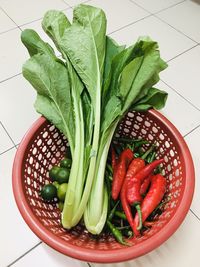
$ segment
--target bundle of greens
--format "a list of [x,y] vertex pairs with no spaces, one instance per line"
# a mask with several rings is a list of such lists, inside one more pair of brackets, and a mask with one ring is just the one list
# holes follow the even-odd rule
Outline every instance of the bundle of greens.
[[108,195],[104,176],[108,152],[113,135],[118,124],[128,110],[138,110],[143,111],[152,107],[158,109],[162,108],[165,104],[167,93],[153,87],[159,80],[159,72],[166,68],[166,64],[160,57],[157,43],[148,38],[141,38],[131,47],[120,46],[112,39],[106,35],[106,18],[103,10],[87,5],[80,5],[74,8],[72,25],[63,12],[51,10],[46,13],[42,22],[42,27],[52,40],[62,55],[62,59],[56,57],[54,51],[50,45],[42,40],[35,31],[29,29],[22,31],[21,40],[28,50],[30,57],[23,66],[23,75],[30,82],[37,92],[37,98],[35,104],[36,110],[56,126],[68,138],[72,156],[72,165],[62,215],[62,227],[69,229],[77,224],[82,217],[88,231],[94,234],[100,234],[106,222],[108,203]]

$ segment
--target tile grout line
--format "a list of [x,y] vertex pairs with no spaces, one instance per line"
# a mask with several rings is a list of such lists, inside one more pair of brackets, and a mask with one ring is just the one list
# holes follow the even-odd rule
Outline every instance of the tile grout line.
[[199,43],[184,33],[173,26],[164,20],[162,19],[158,16],[156,15],[160,13],[160,12],[152,15],[154,16],[154,17],[158,19],[172,28],[178,32],[192,41],[197,44]]
[[200,109],[187,99],[182,95],[175,89],[162,79],[160,79],[162,82],[174,91],[182,98],[192,106],[199,111],[200,111]]
[[11,266],[21,259],[25,256],[30,252],[40,245],[41,244],[42,244],[41,240],[40,242],[27,251],[15,260],[5,267],[10,267]]
[[153,14],[155,15],[163,11],[167,10],[176,6],[183,3],[184,2],[186,2],[186,0],[182,0],[184,1],[181,1],[168,7],[158,11]]
[[191,213],[200,221],[200,218],[197,214],[196,216],[196,213],[190,208]]
[[[71,5],[66,2],[64,1],[66,0],[63,0],[65,4],[66,3],[70,8],[74,9],[73,8],[77,5],[79,4]],[[86,0],[82,2],[80,2],[80,4],[84,4],[91,1],[92,0]]]
[[186,1],[187,0],[183,0],[177,3],[173,4],[168,7],[167,7],[155,12],[152,12],[148,10],[134,1],[135,0],[128,0],[133,3],[147,12],[153,15],[154,15],[160,12],[164,11],[173,7],[182,3]]
[[0,83],[2,83],[9,80],[22,74],[22,72],[19,73],[5,79],[0,81]]
[[180,4],[181,4],[187,0],[184,0],[180,2],[170,6],[170,7],[165,8],[158,11],[154,13],[151,12],[146,9],[140,5],[135,2],[133,1],[135,0],[128,0],[144,10],[145,11],[149,13],[153,16],[169,26],[189,39],[197,44],[199,44],[198,42],[194,40],[190,37],[188,36],[184,33],[173,26],[162,19],[158,16],[156,15],[164,11],[174,7]]
[[16,146],[13,146],[9,148],[0,153],[0,156],[3,155],[8,152],[14,148],[18,149],[17,148]]
[[71,8],[71,6],[66,2],[64,1],[66,0],[60,0],[69,7]]
[[9,138],[12,142],[15,147],[16,147],[16,145],[14,141],[10,135],[6,128],[3,124],[4,123],[0,122],[1,125],[5,131]]
[[11,18],[5,10],[1,7],[1,10],[12,20],[17,27],[18,28],[20,29],[18,24]]
[[128,24],[124,26],[121,26],[123,27],[116,29],[118,30],[111,31],[113,32],[108,33],[108,35],[110,35],[121,30],[126,28],[137,23],[138,22],[146,19],[152,16],[152,14],[150,14],[142,18]]
[[185,138],[186,137],[200,127],[200,124],[198,125],[191,130],[183,136]]
[[195,44],[195,45],[189,48],[177,55],[167,61],[167,63],[171,61],[184,54],[185,53],[186,53],[196,47],[200,45],[199,44]]
[[11,31],[19,28],[17,25],[16,27],[14,27],[2,32],[0,32],[0,37],[3,33],[4,34]]
[[[10,29],[4,32],[1,32],[0,35],[6,32],[8,32],[14,29],[18,28],[22,31],[21,27],[25,26],[38,21],[41,20],[42,20],[43,17],[38,18],[28,22],[21,24],[19,24],[19,25],[15,23],[5,12],[4,10],[3,10],[6,15],[13,21],[17,27]],[[66,8],[59,11],[66,11],[70,9],[72,9],[72,7],[65,3],[66,4]],[[92,0],[89,0],[86,2],[90,1]]]

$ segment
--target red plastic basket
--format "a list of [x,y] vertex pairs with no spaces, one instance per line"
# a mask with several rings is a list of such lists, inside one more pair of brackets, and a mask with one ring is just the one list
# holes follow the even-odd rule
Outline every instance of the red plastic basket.
[[144,113],[134,112],[129,112],[120,124],[116,135],[134,138],[143,138],[148,140],[152,143],[156,141],[159,145],[158,158],[164,157],[163,169],[167,180],[167,195],[170,196],[170,200],[165,206],[164,211],[160,216],[158,221],[138,239],[132,239],[132,247],[126,247],[119,244],[112,237],[104,236],[98,239],[87,233],[85,229],[79,225],[70,231],[63,229],[60,222],[60,212],[56,204],[50,204],[44,203],[39,194],[42,187],[49,180],[48,171],[52,166],[60,161],[66,148],[67,141],[59,131],[55,127],[42,117],[35,122],[23,139],[17,151],[14,162],[13,169],[13,189],[16,202],[23,218],[35,234],[44,242],[58,251],[66,255],[82,260],[90,262],[109,263],[129,260],[145,254],[159,246],[173,234],[182,222],[188,211],[192,200],[194,188],[194,168],[192,159],[188,148],[184,140],[181,135],[173,125],[162,115],[156,111],[152,110]]

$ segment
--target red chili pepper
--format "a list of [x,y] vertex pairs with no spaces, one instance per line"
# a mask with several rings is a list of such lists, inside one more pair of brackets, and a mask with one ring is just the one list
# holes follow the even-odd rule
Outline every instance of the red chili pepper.
[[113,147],[111,149],[111,158],[113,173],[116,167],[117,162],[116,153]]
[[152,174],[151,174],[145,178],[140,188],[140,195],[142,195],[142,196],[146,193],[151,181]]
[[[157,206],[159,204],[163,197],[165,193],[166,189],[166,180],[161,174],[157,174],[157,175],[152,176],[150,189],[149,190],[143,201],[141,206],[142,218],[142,222],[144,222],[147,218]],[[140,230],[138,228],[139,221],[139,217],[137,213],[134,219],[134,229]],[[140,233],[138,232],[133,232],[137,235]]]
[[145,166],[144,160],[140,158],[135,158],[137,159],[133,159],[129,166],[128,170],[126,174],[124,182],[121,190],[120,197],[122,205],[124,211],[128,221],[134,233],[134,223],[133,225],[134,218],[133,220],[131,209],[128,203],[126,195],[127,191],[127,189],[128,179],[129,179],[139,171]]
[[131,204],[133,205],[134,203],[142,200],[142,198],[140,194],[140,188],[142,183],[147,176],[151,174],[151,173],[159,164],[163,162],[163,159],[158,159],[160,160],[156,160],[151,163],[147,165],[138,172],[128,179],[127,190],[127,197],[129,204]]
[[134,231],[134,219],[132,215],[131,207],[129,205],[126,197],[127,181],[128,180],[124,180],[122,188],[120,192],[120,198],[122,206],[123,209],[127,219],[133,231]]
[[[156,160],[151,163],[147,165],[138,172],[136,174],[130,175],[128,180],[127,181],[127,199],[129,204],[135,206],[135,209],[136,207],[139,218],[139,222],[138,229],[135,229],[134,233],[141,229],[142,227],[142,217],[140,205],[142,201],[142,197],[140,193],[140,191],[141,185],[143,181],[154,169],[157,166],[162,162],[163,162],[163,159],[159,159],[161,160]],[[131,173],[131,165],[127,173],[128,174],[129,170]]]
[[118,162],[114,171],[113,177],[112,190],[112,197],[115,201],[118,198],[120,191],[122,187],[123,183],[126,173],[128,166],[130,162],[133,158],[133,154],[132,150],[128,149],[124,149],[120,155]]

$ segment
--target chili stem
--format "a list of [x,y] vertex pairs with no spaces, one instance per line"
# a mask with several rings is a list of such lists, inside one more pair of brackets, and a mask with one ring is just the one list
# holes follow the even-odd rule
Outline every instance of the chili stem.
[[139,204],[138,204],[136,205],[135,206],[135,207],[137,211],[139,219],[139,225],[137,226],[137,230],[140,230],[142,227],[142,217],[141,208]]

